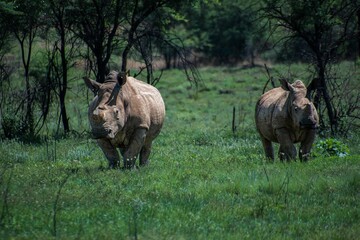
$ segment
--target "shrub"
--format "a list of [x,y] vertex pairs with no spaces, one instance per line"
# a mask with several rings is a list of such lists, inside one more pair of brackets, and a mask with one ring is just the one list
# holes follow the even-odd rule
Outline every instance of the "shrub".
[[347,145],[336,139],[332,138],[328,138],[326,139],[320,140],[315,146],[314,156],[333,156],[344,157],[349,155],[349,149]]
[[14,115],[6,114],[3,118],[1,124],[5,138],[10,139],[18,138],[26,132],[27,128],[25,123],[20,119]]

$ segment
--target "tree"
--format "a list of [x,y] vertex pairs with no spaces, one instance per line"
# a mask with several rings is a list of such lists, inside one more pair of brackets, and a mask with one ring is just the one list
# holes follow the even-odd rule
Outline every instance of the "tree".
[[308,97],[315,91],[314,103],[318,108],[320,101],[324,101],[326,108],[332,134],[335,134],[338,124],[338,118],[330,94],[328,85],[327,68],[330,62],[336,54],[340,46],[350,39],[354,38],[356,31],[353,24],[350,24],[353,20],[357,11],[359,10],[359,3],[355,7],[351,0],[307,0],[303,1],[289,0],[264,0],[264,8],[262,9],[263,17],[269,20],[274,30],[284,30],[283,40],[292,39],[300,39],[305,42],[309,49],[314,64],[314,68],[317,75],[308,86]]
[[224,1],[198,1],[197,5],[188,9],[186,15],[188,20],[185,26],[195,39],[194,40],[197,51],[203,53],[209,58],[220,64],[232,64],[244,59],[248,59],[251,65],[255,65],[254,60],[256,52],[262,45],[264,33],[260,28],[261,24],[258,24],[257,13],[259,6],[259,1],[239,0],[226,0]]
[[143,47],[141,43],[141,38],[150,37],[154,32],[150,29],[153,29],[153,24],[146,24],[146,19],[157,10],[170,1],[168,0],[159,0],[151,1],[147,2],[139,0],[135,0],[130,4],[125,7],[127,8],[124,20],[124,29],[123,33],[124,39],[124,49],[122,53],[122,60],[121,71],[127,71],[127,59],[131,49],[137,44],[139,47],[138,49],[141,51],[144,58],[147,63],[148,67],[149,63],[146,55],[149,55],[144,51],[142,51]]
[[25,129],[31,137],[35,134],[35,130],[33,110],[33,103],[35,99],[35,96],[30,79],[30,67],[32,52],[33,43],[39,29],[42,23],[41,19],[43,14],[41,6],[41,0],[17,0],[13,2],[14,10],[20,14],[10,14],[6,15],[9,26],[11,26],[12,32],[17,40],[20,46],[21,51],[22,63],[24,68],[25,88],[25,99],[23,103],[25,103],[25,114],[24,121]]
[[104,82],[106,74],[108,73],[107,65],[112,54],[114,48],[117,44],[117,40],[115,39],[117,31],[121,22],[120,15],[124,13],[124,3],[127,1],[117,0],[113,1],[107,0],[86,0],[82,1],[71,1],[72,5],[71,11],[69,11],[69,17],[72,18],[71,23],[72,21],[71,29],[75,35],[82,39],[90,49],[95,59],[95,67],[91,70],[95,73],[97,82]]
[[150,84],[154,84],[162,77],[154,78],[152,64],[153,55],[157,52],[163,53],[165,49],[172,51],[179,59],[181,66],[184,70],[189,81],[197,82],[199,76],[192,62],[188,58],[187,50],[179,36],[172,35],[169,30],[169,26],[181,9],[183,5],[191,4],[194,1],[188,0],[176,1],[166,0],[159,0],[147,1],[135,0],[133,3],[126,6],[127,11],[126,11],[124,24],[122,26],[124,30],[120,38],[124,46],[122,54],[122,65],[121,70],[126,72],[127,66],[127,58],[132,49],[134,52],[140,54],[147,70],[147,82]]
[[49,20],[48,24],[50,29],[54,28],[56,33],[56,38],[50,51],[49,58],[49,64],[51,75],[55,80],[57,84],[57,94],[59,99],[60,111],[60,115],[64,131],[66,133],[70,131],[69,120],[67,114],[65,101],[68,85],[68,69],[72,66],[70,61],[74,58],[75,52],[75,46],[76,38],[73,37],[70,31],[71,25],[72,24],[71,19],[68,15],[70,4],[70,0],[50,0],[48,3],[49,14],[48,15]]
[[7,65],[4,60],[6,54],[9,50],[10,46],[11,29],[6,16],[20,14],[14,10],[13,5],[4,2],[0,2],[0,30],[1,28],[0,35],[0,120],[1,124],[0,125],[3,129],[5,134],[8,134],[6,126],[4,128],[4,109],[8,102],[8,99],[4,93],[9,90],[5,87],[9,85],[8,82],[10,74],[9,69]]
[[[94,71],[98,82],[103,82],[108,71],[108,63],[115,48],[120,50],[122,61],[120,71],[127,71],[127,61],[130,55],[134,56],[140,55],[145,63],[145,67],[147,71],[149,84],[158,81],[153,78],[152,64],[152,56],[157,49],[153,48],[155,40],[176,49],[176,51],[181,57],[188,79],[197,79],[196,71],[184,55],[181,46],[178,45],[166,38],[167,34],[164,30],[170,15],[175,14],[182,4],[192,2],[192,0],[173,1],[169,0],[136,0],[132,1],[118,0],[114,1],[94,0],[86,0],[73,2],[71,15],[73,19],[72,31],[84,41],[95,58],[96,67]],[[192,75],[188,72],[188,67],[191,71]]]
[[358,58],[360,58],[360,7],[357,11],[357,34],[358,50]]

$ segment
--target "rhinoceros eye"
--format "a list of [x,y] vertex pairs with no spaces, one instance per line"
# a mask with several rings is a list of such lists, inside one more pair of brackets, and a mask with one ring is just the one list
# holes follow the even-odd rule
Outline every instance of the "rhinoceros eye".
[[294,106],[294,111],[297,112],[298,112],[299,108],[300,107]]

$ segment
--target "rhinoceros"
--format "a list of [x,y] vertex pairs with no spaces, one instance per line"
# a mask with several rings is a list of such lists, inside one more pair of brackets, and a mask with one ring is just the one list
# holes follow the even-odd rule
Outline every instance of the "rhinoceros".
[[92,134],[108,160],[110,168],[118,168],[120,165],[120,160],[117,148],[119,149],[123,158],[124,168],[130,169],[135,167],[136,158],[140,155],[140,166],[147,164],[150,153],[153,140],[158,136],[162,128],[165,116],[165,105],[160,93],[156,88],[152,86],[127,75],[127,73],[112,71],[106,78],[104,83],[101,84],[84,76],[85,84],[96,94],[89,106],[88,113]]
[[279,156],[280,160],[287,160],[296,159],[296,148],[294,144],[300,142],[299,157],[301,161],[305,161],[309,159],[311,148],[315,138],[316,130],[319,124],[319,118],[316,109],[311,101],[306,97],[307,89],[301,80],[296,80],[292,85],[284,79],[280,79],[281,86],[270,90],[263,94],[258,101],[256,107],[255,119],[257,131],[259,132],[263,147],[267,158],[274,160],[274,154],[272,142],[280,143]]

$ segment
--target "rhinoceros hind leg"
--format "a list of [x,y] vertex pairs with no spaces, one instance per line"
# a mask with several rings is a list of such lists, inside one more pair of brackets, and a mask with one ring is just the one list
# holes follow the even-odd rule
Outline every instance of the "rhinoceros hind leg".
[[262,136],[260,136],[261,138],[262,143],[265,153],[266,158],[273,161],[274,159],[274,152],[273,147],[271,141],[268,140]]

